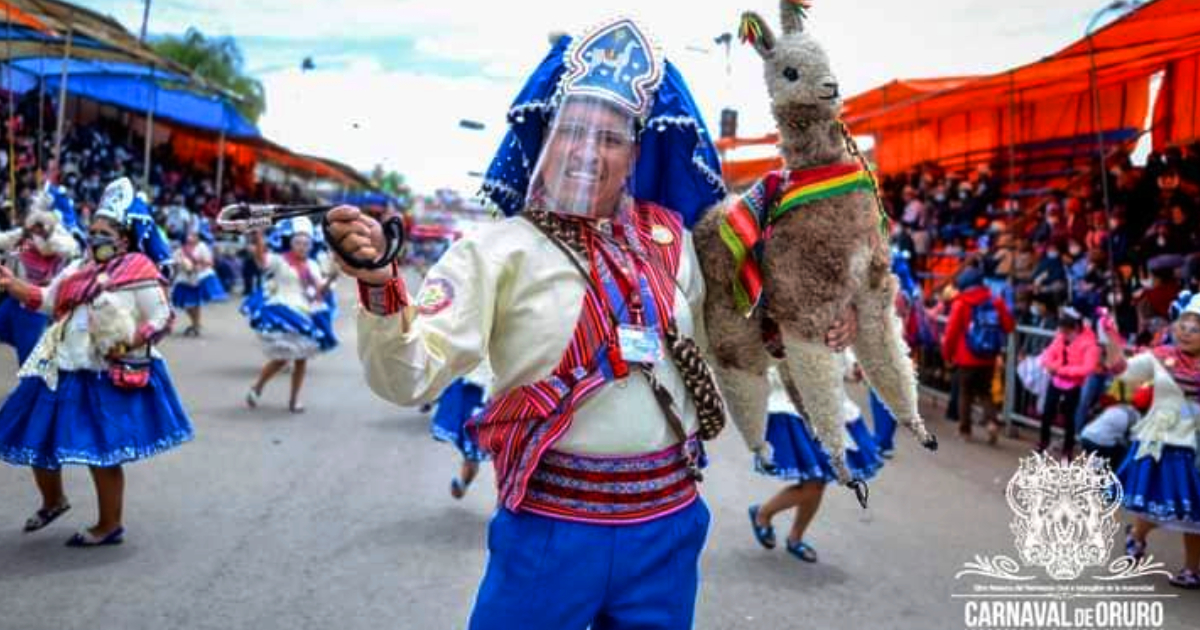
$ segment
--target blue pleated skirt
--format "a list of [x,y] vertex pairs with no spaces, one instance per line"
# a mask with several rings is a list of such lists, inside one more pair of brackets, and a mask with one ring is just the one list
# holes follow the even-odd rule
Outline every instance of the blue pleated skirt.
[[14,347],[17,353],[18,360],[22,364],[35,347],[48,323],[48,317],[40,312],[27,309],[15,299],[7,294],[0,298],[0,342]]
[[[836,482],[836,476],[830,464],[828,455],[798,415],[787,413],[771,413],[768,417],[766,437],[773,450],[773,459],[777,470],[770,474],[756,465],[758,472],[786,480],[798,482],[815,481]],[[845,457],[847,467],[853,477],[862,480],[872,479],[884,463],[878,452],[878,446],[862,418],[860,418],[847,425],[847,430],[858,450],[847,450]]]
[[121,389],[113,386],[106,373],[85,370],[60,372],[57,389],[52,392],[39,377],[23,377],[0,409],[0,458],[11,464],[54,470],[68,464],[110,467],[151,457],[193,439],[193,427],[179,400],[163,360],[152,361],[148,386],[136,389]]
[[309,315],[281,303],[267,303],[262,292],[255,292],[245,298],[240,310],[248,318],[251,328],[260,333],[271,335],[282,334],[297,335],[308,338],[315,342],[322,353],[331,350],[339,344],[333,326],[333,313],[325,308]]
[[1149,517],[1160,522],[1174,522],[1200,524],[1200,473],[1197,469],[1194,449],[1164,445],[1160,459],[1156,461],[1151,457],[1136,458],[1138,443],[1134,441],[1125,460],[1118,470],[1124,493],[1123,503],[1126,510]]
[[469,382],[464,379],[456,379],[441,395],[430,426],[433,439],[451,444],[456,447],[465,459],[482,462],[487,456],[470,437],[465,428],[466,422],[483,406],[484,389],[477,384]]
[[197,284],[193,285],[177,282],[172,289],[171,300],[173,305],[177,308],[193,308],[202,306],[211,302],[225,301],[228,297],[218,277],[214,274],[206,277]]

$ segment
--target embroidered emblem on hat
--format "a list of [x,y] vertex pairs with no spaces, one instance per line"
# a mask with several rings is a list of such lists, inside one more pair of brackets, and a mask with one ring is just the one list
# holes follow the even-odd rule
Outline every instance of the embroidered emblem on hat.
[[126,213],[134,201],[135,195],[132,183],[128,178],[120,178],[107,186],[103,193],[97,211],[97,215],[109,217],[120,223],[125,223]]
[[657,244],[664,245],[669,245],[673,243],[676,238],[669,228],[663,225],[656,224],[651,227],[651,237]]
[[661,53],[634,21],[628,18],[619,18],[602,25],[572,43],[565,54],[567,73],[563,79],[562,96],[586,95],[599,97],[615,104],[641,119],[649,114],[654,94],[663,78],[663,63]]
[[422,315],[433,315],[444,310],[452,303],[454,295],[453,285],[447,280],[440,278],[435,278],[425,282],[416,300],[416,311]]

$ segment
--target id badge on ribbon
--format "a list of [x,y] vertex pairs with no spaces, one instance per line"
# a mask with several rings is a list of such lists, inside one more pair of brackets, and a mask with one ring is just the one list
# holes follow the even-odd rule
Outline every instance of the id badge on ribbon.
[[635,364],[654,365],[663,360],[663,351],[661,338],[656,329],[629,325],[621,325],[618,329],[618,339],[621,358],[628,363]]

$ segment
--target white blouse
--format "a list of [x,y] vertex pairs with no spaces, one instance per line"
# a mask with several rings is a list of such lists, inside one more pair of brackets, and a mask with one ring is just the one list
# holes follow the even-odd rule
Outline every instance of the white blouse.
[[[432,401],[454,378],[468,374],[487,358],[494,378],[492,392],[499,394],[548,377],[558,365],[576,327],[586,291],[585,281],[563,252],[526,220],[514,218],[491,223],[455,243],[429,272],[416,303],[418,312],[405,333],[401,314],[382,318],[360,308],[358,319],[358,352],[371,389],[384,398],[402,406]],[[556,450],[584,454],[639,454],[663,449],[677,442],[646,379],[632,376],[606,385],[579,407],[567,432],[554,446]],[[675,317],[681,334],[695,337],[702,348],[706,346],[702,321],[704,287],[689,233],[685,232],[675,300]],[[697,426],[695,407],[674,364],[667,358],[652,368],[681,408],[685,430],[692,434]]]
[[308,288],[302,280],[301,276],[283,255],[268,253],[265,268],[264,266],[266,300],[268,304],[282,304],[302,313],[307,314],[325,309],[326,305],[320,294],[319,289],[328,276],[324,273],[319,263],[311,258],[306,261],[308,271],[317,286]]
[[1181,447],[1195,450],[1197,446],[1197,422],[1200,417],[1200,406],[1187,398],[1166,367],[1150,352],[1142,352],[1129,359],[1126,369],[1119,377],[1123,382],[1135,387],[1150,382],[1153,388],[1153,403],[1146,415],[1132,427],[1131,434],[1139,446],[1136,457],[1152,456],[1156,461],[1160,456],[1164,445]]
[[[107,305],[99,308],[95,302],[77,307],[54,322],[49,326],[23,368],[42,372],[36,365],[39,361],[49,362],[48,367],[66,371],[75,370],[105,370],[108,363],[97,346],[106,342],[111,345],[114,331],[140,331],[144,334],[158,334],[168,329],[172,319],[172,311],[164,287],[158,282],[148,281],[105,292]],[[40,310],[47,314],[53,314],[59,285],[64,278],[73,273],[84,263],[79,259],[59,273],[43,292]],[[142,346],[128,351],[127,357],[134,358],[145,356],[146,348]],[[150,355],[158,359],[162,356],[153,348]],[[131,335],[119,341],[126,344],[133,339]]]
[[177,282],[191,286],[197,286],[208,277],[216,274],[213,268],[213,253],[207,244],[202,241],[194,245],[190,259],[182,246],[177,249],[174,257],[180,273],[177,277]]

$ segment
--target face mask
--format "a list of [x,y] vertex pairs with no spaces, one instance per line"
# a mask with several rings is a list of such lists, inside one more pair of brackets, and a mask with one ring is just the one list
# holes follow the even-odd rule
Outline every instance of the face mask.
[[117,240],[115,237],[107,235],[97,235],[90,238],[90,245],[93,259],[98,263],[102,264],[111,260],[118,254]]

